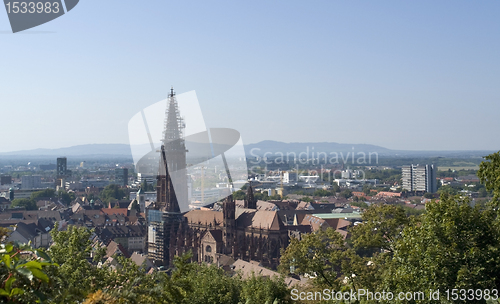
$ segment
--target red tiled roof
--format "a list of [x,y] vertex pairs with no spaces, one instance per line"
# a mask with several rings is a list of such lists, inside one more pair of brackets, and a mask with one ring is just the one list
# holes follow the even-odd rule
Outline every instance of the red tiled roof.
[[102,208],[101,211],[108,215],[114,215],[112,214],[118,215],[118,214],[122,215],[127,216],[128,209],[126,208]]

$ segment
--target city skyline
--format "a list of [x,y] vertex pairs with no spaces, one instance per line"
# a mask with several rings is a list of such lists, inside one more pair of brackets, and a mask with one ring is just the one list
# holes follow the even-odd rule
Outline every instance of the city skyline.
[[160,3],[148,8],[132,2],[117,8],[115,4],[88,0],[81,3],[71,13],[46,24],[19,34],[7,33],[10,27],[6,13],[0,17],[0,39],[3,43],[0,64],[3,68],[0,78],[4,131],[1,152],[105,143],[128,143],[127,123],[136,112],[166,97],[171,85],[180,93],[196,90],[208,127],[229,127],[239,130],[246,144],[269,140],[288,142],[333,142],[351,144],[372,144],[395,150],[499,150],[500,139],[489,136],[500,130],[495,114],[500,110],[498,80],[500,19],[500,4],[495,2],[469,3],[464,1],[435,3],[428,1],[416,3],[336,3],[320,2],[313,4],[295,1],[284,4],[263,2],[241,3]]

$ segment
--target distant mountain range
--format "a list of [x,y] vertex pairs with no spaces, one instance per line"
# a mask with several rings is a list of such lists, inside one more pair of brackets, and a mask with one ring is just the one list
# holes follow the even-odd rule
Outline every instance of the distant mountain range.
[[365,144],[345,144],[324,142],[312,143],[286,143],[275,141],[267,140],[254,144],[245,145],[247,156],[258,155],[262,155],[267,152],[273,154],[281,152],[282,153],[294,153],[298,154],[303,152],[311,154],[314,150],[314,153],[323,152],[327,153],[334,152],[340,153],[355,152],[353,153],[362,152],[368,153],[371,152],[382,154],[392,153],[392,150],[380,146]]
[[267,140],[254,144],[245,145],[246,157],[263,156],[266,152],[272,156],[279,156],[279,153],[295,153],[298,157],[301,152],[311,156],[314,151],[315,155],[322,152],[329,154],[335,152],[339,154],[354,153],[357,155],[360,151],[367,154],[376,153],[382,157],[470,157],[481,157],[497,151],[476,150],[472,151],[461,150],[455,151],[422,151],[400,150],[392,150],[380,146],[367,144],[345,144],[329,142],[303,143],[286,143]]
[[[322,152],[329,153],[333,152],[345,154],[349,152],[353,152],[376,153],[380,156],[395,157],[411,157],[415,156],[432,157],[481,157],[497,151],[478,150],[476,151],[424,151],[392,150],[380,146],[365,144],[345,144],[329,142],[311,143],[289,143],[267,140],[258,143],[245,145],[245,150],[247,157],[262,156],[266,153],[274,155],[278,153],[295,153],[297,156],[300,153],[307,153],[312,156],[312,152],[317,153]],[[63,148],[53,149],[38,149],[8,152],[4,152],[0,153],[0,158],[17,158],[30,156],[43,157],[58,157],[62,156],[71,157],[81,156],[104,157],[120,157],[132,158],[129,144],[88,144]]]
[[9,156],[52,156],[56,157],[67,156],[65,157],[74,156],[120,156],[131,157],[131,150],[129,144],[88,144],[84,145],[80,145],[69,147],[53,149],[38,149],[18,151],[8,152],[4,152],[0,153],[0,157]]

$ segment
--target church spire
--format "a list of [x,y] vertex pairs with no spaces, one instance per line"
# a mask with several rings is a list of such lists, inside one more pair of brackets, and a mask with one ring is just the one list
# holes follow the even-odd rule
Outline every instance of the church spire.
[[[168,102],[166,111],[165,116],[165,124],[163,136],[163,143],[169,151],[171,149],[167,146],[177,145],[184,146],[183,136],[183,132],[184,124],[179,112],[175,92],[172,86],[170,93],[168,97]],[[176,141],[170,145],[167,143]],[[171,147],[172,148],[176,147]]]
[[184,206],[188,206],[186,166],[186,150],[183,135],[184,124],[180,116],[173,86],[168,97],[167,106],[165,117],[165,122],[160,157],[159,170],[157,178],[157,201],[161,210],[168,212],[180,212],[180,205]]

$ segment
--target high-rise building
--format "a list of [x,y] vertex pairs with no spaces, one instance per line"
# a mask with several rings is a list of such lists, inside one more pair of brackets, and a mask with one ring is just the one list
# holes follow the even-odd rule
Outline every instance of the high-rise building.
[[1,176],[0,177],[0,185],[5,185],[12,184],[12,177],[9,175],[3,175]]
[[402,166],[402,173],[403,189],[408,191],[417,192],[427,192],[434,193],[437,191],[437,187],[436,174],[437,168],[434,164],[428,165],[415,165]]
[[118,185],[123,186],[127,186],[128,184],[128,169],[126,168],[116,168],[115,171],[115,183]]
[[65,157],[61,157],[57,158],[57,177],[60,178],[65,177],[67,173],[67,158]]

